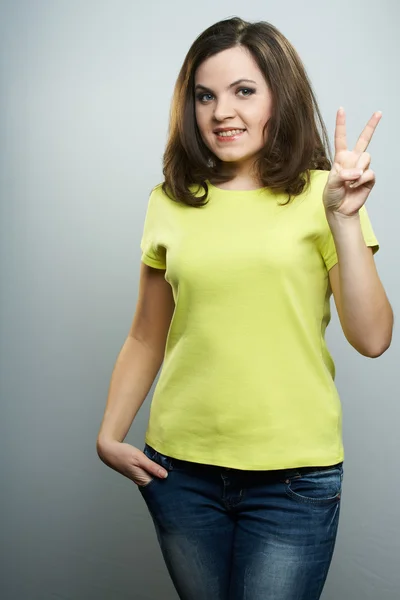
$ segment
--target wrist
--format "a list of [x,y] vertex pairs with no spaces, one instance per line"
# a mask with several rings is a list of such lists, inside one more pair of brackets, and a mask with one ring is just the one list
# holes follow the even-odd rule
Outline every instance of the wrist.
[[344,256],[358,251],[364,244],[360,216],[358,212],[356,214],[351,216],[338,214],[334,215],[327,215],[327,219],[336,248],[339,260]]
[[326,216],[328,223],[331,228],[338,228],[336,229],[359,227],[360,223],[360,218],[359,211],[351,215],[344,214],[337,211],[333,211],[325,210]]
[[103,435],[99,435],[96,441],[96,448],[98,453],[101,454],[105,452],[109,448],[119,442],[120,441],[116,439],[107,435],[101,434]]

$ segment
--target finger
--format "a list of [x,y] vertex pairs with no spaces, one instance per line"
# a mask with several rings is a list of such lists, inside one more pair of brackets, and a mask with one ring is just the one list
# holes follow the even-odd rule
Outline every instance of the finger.
[[367,148],[371,140],[377,126],[382,116],[382,112],[379,111],[374,113],[368,122],[366,126],[359,137],[355,146],[354,151],[358,153],[363,153]]
[[168,476],[168,471],[167,471],[155,462],[151,460],[144,454],[140,463],[140,467],[150,474],[156,477],[165,478]]
[[369,167],[371,162],[371,156],[368,152],[364,152],[359,158],[357,162],[356,168],[362,170],[363,172],[370,168]]
[[360,178],[353,182],[349,184],[350,189],[355,189],[363,185],[367,185],[367,187],[371,188],[375,185],[376,177],[374,171],[370,169],[367,169]]
[[343,150],[347,150],[346,127],[346,121],[345,112],[342,106],[337,112],[336,121],[336,125],[334,137],[335,151],[336,154]]
[[356,167],[358,168],[347,169],[341,168],[338,163],[334,163],[335,168],[330,179],[331,183],[331,187],[342,187],[344,182],[351,182],[359,179],[362,175],[364,171],[362,168]]

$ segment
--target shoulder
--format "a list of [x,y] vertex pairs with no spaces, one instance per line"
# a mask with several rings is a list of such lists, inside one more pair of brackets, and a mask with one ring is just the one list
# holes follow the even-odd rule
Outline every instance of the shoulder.
[[155,185],[151,190],[149,196],[149,203],[154,206],[160,207],[165,206],[172,202],[172,201],[164,191],[162,182]]
[[303,219],[307,222],[307,227],[311,228],[313,232],[324,237],[330,232],[326,216],[323,200],[323,192],[329,176],[330,171],[324,170],[310,170],[310,182],[303,192],[300,198],[301,198],[300,204],[302,208]]
[[[162,206],[172,210],[180,212],[185,211],[193,207],[189,204],[173,195],[170,190],[166,189],[165,182],[159,183],[152,188],[150,195],[150,203],[162,208]],[[204,188],[199,184],[192,184],[188,186],[188,190],[196,197],[204,197]]]
[[323,203],[322,198],[324,189],[328,179],[330,171],[322,170],[310,170],[310,181],[309,185],[304,189],[303,194],[307,204],[311,209],[312,205],[318,212],[323,212]]
[[169,216],[174,217],[178,212],[179,214],[186,208],[188,208],[186,204],[180,202],[175,199],[164,190],[164,181],[154,186],[151,190],[148,202],[149,206],[153,212],[157,212],[159,215],[162,214],[162,218],[166,218]]
[[150,194],[151,197],[156,196],[161,196],[165,195],[164,191],[163,190],[163,184],[162,182],[157,184],[151,189]]
[[316,191],[324,188],[329,176],[330,171],[326,170],[310,170],[310,192]]
[[172,204],[176,203],[176,200],[170,195],[164,191],[164,183],[166,182],[162,182],[160,183],[159,183],[153,187],[150,194],[150,198],[155,199],[160,203],[168,204]]

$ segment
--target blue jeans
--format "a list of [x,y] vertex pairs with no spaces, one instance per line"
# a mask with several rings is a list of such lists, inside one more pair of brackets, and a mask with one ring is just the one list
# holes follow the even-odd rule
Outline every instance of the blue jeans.
[[318,600],[322,592],[331,562],[338,528],[343,471],[343,463],[327,467],[306,467],[273,471],[243,471],[188,462],[164,456],[146,444],[144,451],[146,455],[169,471],[168,479],[153,478],[147,485],[138,487],[146,503],[154,523],[158,539],[168,571],[181,600]]

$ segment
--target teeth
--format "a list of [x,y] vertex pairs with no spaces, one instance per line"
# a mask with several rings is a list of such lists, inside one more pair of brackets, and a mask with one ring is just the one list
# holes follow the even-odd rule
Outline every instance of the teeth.
[[245,130],[237,129],[236,130],[224,131],[217,132],[218,137],[219,136],[226,137],[230,137],[237,134],[241,133]]

